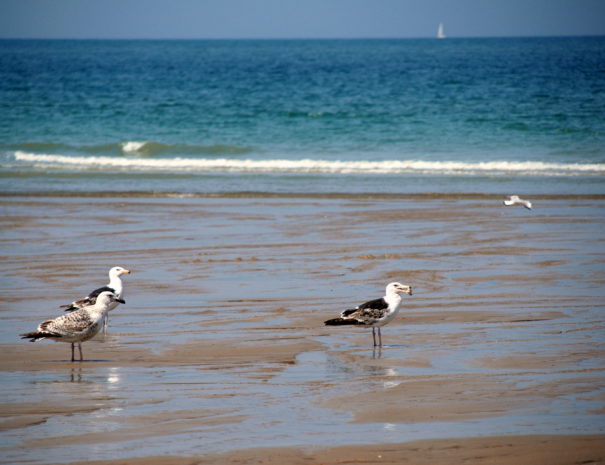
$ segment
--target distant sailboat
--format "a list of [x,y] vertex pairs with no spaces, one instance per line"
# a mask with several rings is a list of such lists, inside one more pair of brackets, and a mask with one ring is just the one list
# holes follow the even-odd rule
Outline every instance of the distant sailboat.
[[446,37],[445,33],[444,32],[444,27],[443,23],[440,23],[438,29],[437,34],[437,38],[442,39]]

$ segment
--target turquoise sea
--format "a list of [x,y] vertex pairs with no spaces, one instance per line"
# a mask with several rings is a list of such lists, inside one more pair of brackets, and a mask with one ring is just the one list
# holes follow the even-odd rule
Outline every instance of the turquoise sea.
[[442,193],[605,194],[605,37],[547,38],[379,40],[151,41],[0,40],[0,191],[7,194],[85,192],[199,194],[255,192],[270,193],[384,193],[389,194]]

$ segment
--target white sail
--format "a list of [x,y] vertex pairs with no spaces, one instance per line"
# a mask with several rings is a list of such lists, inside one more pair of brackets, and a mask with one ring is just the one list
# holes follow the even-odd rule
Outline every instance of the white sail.
[[437,37],[437,38],[442,39],[446,37],[444,32],[444,28],[443,23],[440,23],[438,28]]

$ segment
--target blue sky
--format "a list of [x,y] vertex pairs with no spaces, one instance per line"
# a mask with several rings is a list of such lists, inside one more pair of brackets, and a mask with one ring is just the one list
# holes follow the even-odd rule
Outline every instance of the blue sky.
[[440,22],[445,24],[446,34],[450,37],[532,36],[571,35],[605,35],[605,0],[0,0],[0,38],[276,38],[328,38],[433,37]]

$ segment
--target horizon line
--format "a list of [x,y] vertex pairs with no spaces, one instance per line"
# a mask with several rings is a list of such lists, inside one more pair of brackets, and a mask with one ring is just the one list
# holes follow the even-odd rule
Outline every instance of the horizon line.
[[79,40],[84,41],[241,41],[302,41],[306,40],[311,41],[321,41],[336,40],[340,41],[349,40],[415,40],[434,39],[442,41],[461,39],[511,39],[534,38],[568,38],[597,37],[605,37],[605,34],[568,34],[554,35],[547,34],[543,35],[504,35],[482,36],[449,36],[441,39],[434,36],[385,36],[355,37],[158,37],[154,38],[150,37],[46,37],[0,37],[0,40],[69,40],[75,41]]

